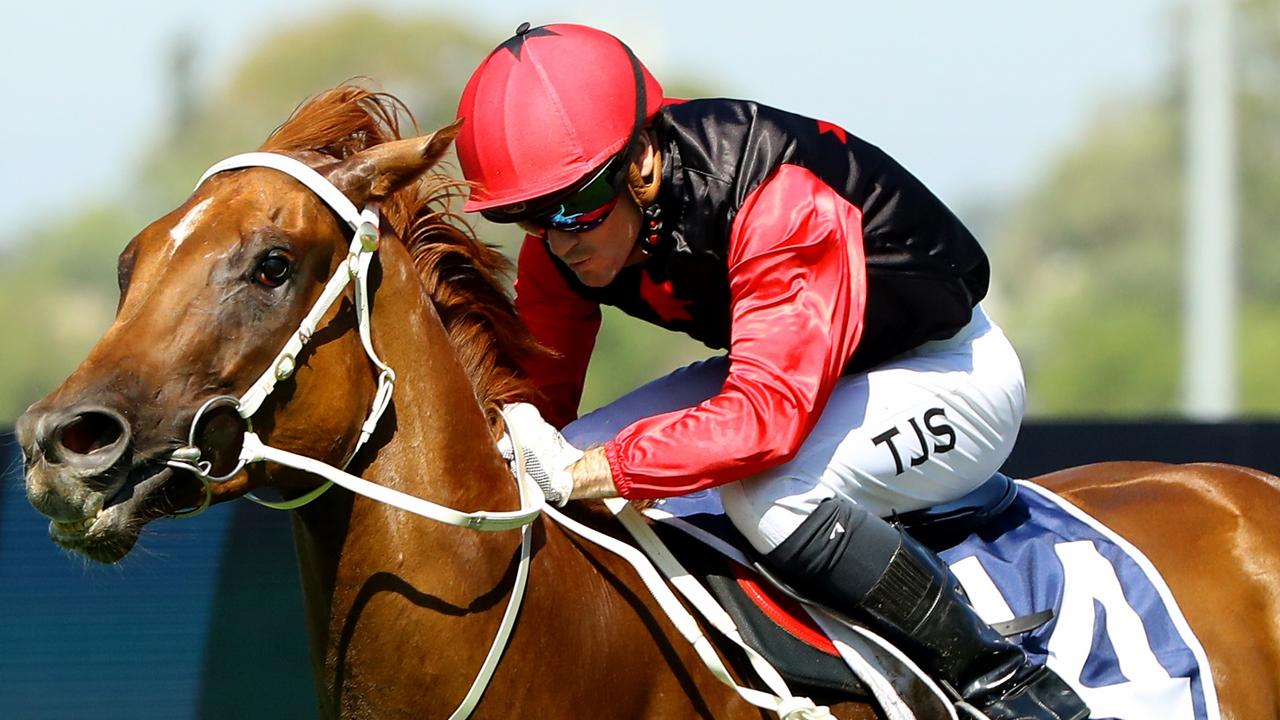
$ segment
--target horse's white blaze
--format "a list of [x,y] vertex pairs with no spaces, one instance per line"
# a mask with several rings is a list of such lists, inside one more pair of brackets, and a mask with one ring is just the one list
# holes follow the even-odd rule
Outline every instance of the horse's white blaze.
[[170,231],[170,236],[173,242],[171,252],[175,252],[192,233],[202,218],[205,211],[211,203],[213,198],[206,198],[189,211]]

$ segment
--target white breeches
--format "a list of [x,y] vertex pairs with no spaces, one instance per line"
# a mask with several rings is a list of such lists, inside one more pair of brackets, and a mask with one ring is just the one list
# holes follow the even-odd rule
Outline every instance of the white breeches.
[[[1025,390],[1020,361],[1005,335],[978,307],[971,322],[950,339],[930,342],[861,374],[840,378],[818,423],[791,461],[718,489],[727,515],[758,551],[767,553],[789,536],[822,500],[839,495],[881,517],[955,500],[977,487],[1001,466],[1012,450],[1024,413]],[[565,427],[564,436],[581,448],[604,442],[637,419],[696,405],[719,392],[730,368],[727,357],[722,356],[695,363],[645,385]]]

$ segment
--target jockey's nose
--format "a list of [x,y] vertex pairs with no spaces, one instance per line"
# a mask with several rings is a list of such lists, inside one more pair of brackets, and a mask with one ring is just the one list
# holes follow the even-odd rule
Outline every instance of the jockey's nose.
[[553,254],[564,260],[566,254],[577,244],[578,239],[574,234],[550,230],[546,235],[549,248]]
[[127,420],[118,412],[102,406],[82,404],[67,408],[55,409],[44,412],[29,411],[20,418],[16,426],[19,443],[30,463],[39,453],[48,464],[69,466],[85,476],[105,474],[120,462],[130,445],[131,433]]

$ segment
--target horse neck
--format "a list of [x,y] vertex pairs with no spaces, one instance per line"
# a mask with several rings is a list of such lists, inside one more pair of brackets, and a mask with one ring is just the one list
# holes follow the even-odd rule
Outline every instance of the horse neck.
[[424,288],[403,245],[387,241],[380,253],[377,283],[373,290],[371,327],[375,349],[397,374],[394,401],[356,466],[363,478],[466,511],[516,498],[510,478],[493,445],[487,421],[476,399],[476,393]]
[[[515,509],[518,499],[509,473],[496,450],[472,386],[431,303],[427,299],[407,253],[399,243],[387,242],[380,252],[381,276],[373,293],[373,337],[376,350],[397,374],[394,401],[369,443],[352,464],[351,471],[372,482],[460,510]],[[428,521],[336,488],[295,514],[295,530],[314,649],[333,655],[336,631],[358,607],[358,598],[374,576],[392,577],[422,592],[450,591],[446,601],[465,605],[476,596],[492,590],[506,574],[518,542],[518,533],[485,534]]]
[[[520,532],[486,533],[439,524],[343,491],[332,491],[294,514],[321,716],[421,718],[422,708],[447,709],[463,696],[495,635],[514,582]],[[611,692],[579,690],[572,716],[665,717],[686,716],[759,717],[706,673],[688,674],[696,661],[692,647],[678,642],[674,629],[663,630],[656,605],[647,595],[625,588],[625,561],[596,549],[583,549],[555,527],[540,522],[533,530],[536,573],[520,611],[520,628],[512,637],[501,667],[506,679],[485,692],[491,707],[520,706],[528,716],[563,717],[568,714],[557,692],[524,695],[529,685],[560,672],[591,677],[593,689],[623,677],[635,691],[621,705]],[[373,452],[355,469],[366,479],[463,510],[516,508],[517,496],[509,472],[497,454],[471,386],[433,309],[426,301],[403,248],[395,246],[383,258],[385,273],[374,300],[375,343],[399,376],[394,412],[371,444]]]

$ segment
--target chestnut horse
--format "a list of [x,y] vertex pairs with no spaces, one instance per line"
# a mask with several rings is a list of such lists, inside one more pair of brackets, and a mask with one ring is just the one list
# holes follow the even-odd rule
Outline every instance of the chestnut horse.
[[[195,476],[165,463],[182,445],[197,408],[212,396],[240,394],[263,373],[347,256],[347,229],[325,203],[293,178],[269,168],[223,171],[202,184],[183,205],[143,230],[123,251],[119,265],[121,296],[115,321],[73,375],[18,421],[29,500],[49,518],[53,541],[104,563],[128,553],[145,523],[205,502],[205,489]],[[446,204],[459,184],[428,173],[451,141],[455,126],[426,137],[400,139],[398,100],[343,86],[304,105],[261,148],[294,157],[322,173],[355,204],[380,203],[386,237],[372,270],[372,342],[398,376],[396,397],[367,444],[351,457],[378,382],[358,336],[349,298],[326,315],[296,367],[253,417],[256,431],[268,444],[323,461],[390,488],[466,511],[517,508],[517,491],[493,441],[502,430],[498,406],[533,395],[517,370],[519,359],[539,350],[517,319],[499,280],[508,263],[454,220]],[[517,571],[519,532],[482,533],[436,523],[335,487],[293,514],[320,707],[325,717],[421,718],[447,715],[465,695],[495,633]],[[1277,635],[1280,482],[1257,471],[1217,465],[1173,466],[1131,463],[1079,468],[1038,479],[1133,541],[1160,568],[1209,655],[1225,718],[1275,718],[1280,707],[1280,639]],[[759,718],[763,713],[713,678],[622,561],[539,518],[529,587],[516,629],[475,717]],[[215,504],[267,486],[290,498],[317,487],[316,477],[274,464],[254,464],[209,489]],[[871,706],[850,702],[831,708],[839,718],[876,718]]]

